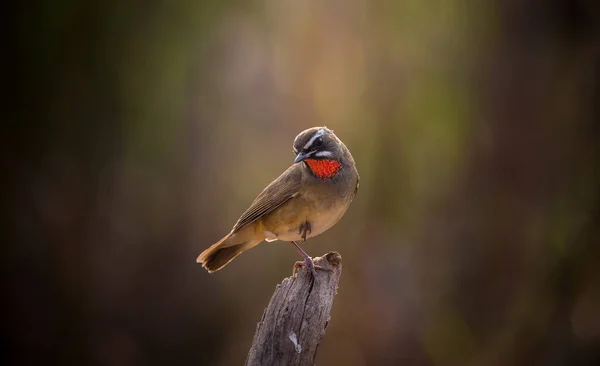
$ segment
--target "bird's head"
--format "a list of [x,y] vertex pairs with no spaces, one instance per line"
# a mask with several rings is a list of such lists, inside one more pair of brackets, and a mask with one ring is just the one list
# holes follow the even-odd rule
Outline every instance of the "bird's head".
[[333,178],[342,167],[342,162],[346,155],[344,144],[339,140],[332,130],[325,127],[314,127],[301,132],[295,139],[293,145],[293,149],[296,156],[294,163],[304,162],[316,176],[322,179]]

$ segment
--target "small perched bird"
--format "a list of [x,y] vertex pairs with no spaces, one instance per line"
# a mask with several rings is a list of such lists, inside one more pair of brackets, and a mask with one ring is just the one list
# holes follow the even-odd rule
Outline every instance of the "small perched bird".
[[359,177],[353,157],[342,141],[328,127],[314,127],[301,132],[295,139],[293,145],[295,157],[294,164],[264,189],[239,219],[229,234],[201,253],[197,259],[209,272],[218,271],[240,254],[265,240],[269,242],[278,240],[289,241],[304,258],[304,262],[297,262],[295,268],[305,265],[316,275],[315,266],[310,256],[302,250],[296,242],[321,234],[340,220],[358,191]]

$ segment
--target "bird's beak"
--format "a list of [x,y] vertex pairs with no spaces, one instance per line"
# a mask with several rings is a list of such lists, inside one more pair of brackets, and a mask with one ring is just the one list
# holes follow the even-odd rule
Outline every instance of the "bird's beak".
[[313,152],[306,153],[301,151],[302,152],[299,152],[294,161],[294,163],[298,163],[308,158]]

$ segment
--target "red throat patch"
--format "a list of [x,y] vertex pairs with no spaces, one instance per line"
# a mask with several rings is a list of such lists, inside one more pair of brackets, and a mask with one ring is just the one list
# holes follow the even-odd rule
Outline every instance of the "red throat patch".
[[335,160],[321,159],[307,159],[303,161],[305,161],[311,170],[318,178],[323,179],[328,179],[332,178],[340,171],[341,167],[341,163]]

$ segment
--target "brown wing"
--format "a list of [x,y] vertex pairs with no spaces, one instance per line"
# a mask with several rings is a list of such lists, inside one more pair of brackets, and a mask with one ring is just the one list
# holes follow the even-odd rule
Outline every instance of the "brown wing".
[[239,219],[231,232],[235,232],[243,227],[253,222],[272,211],[286,202],[290,199],[298,196],[302,177],[301,166],[298,164],[294,164],[262,191],[250,206]]

